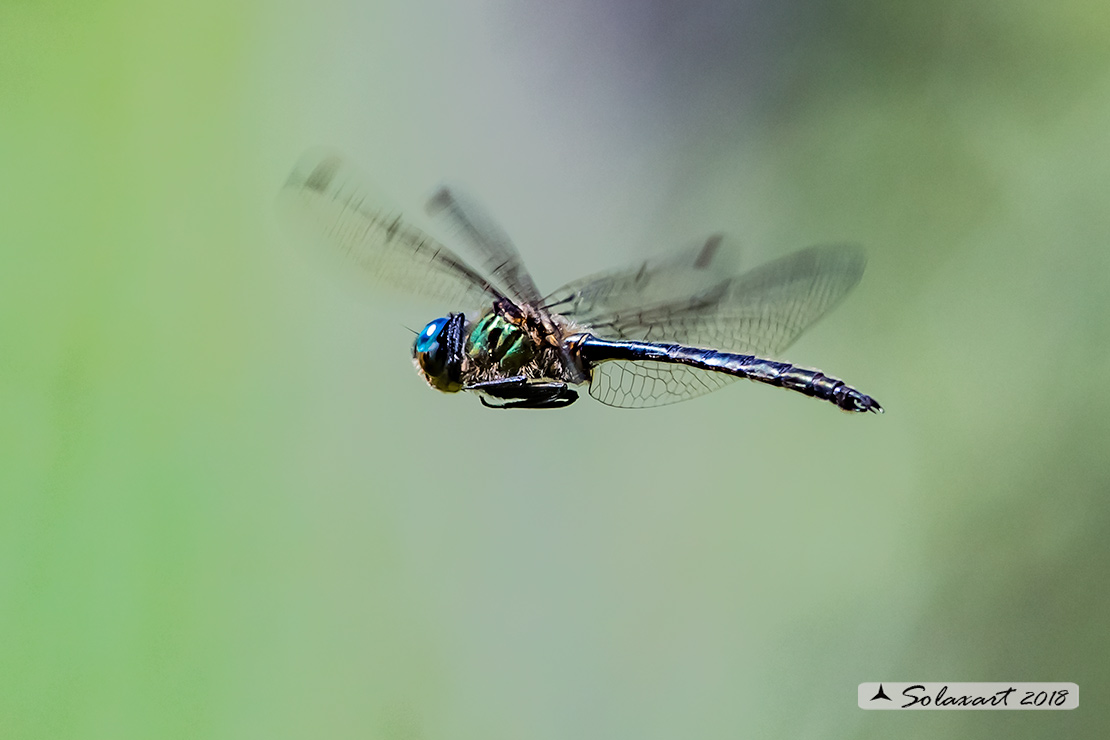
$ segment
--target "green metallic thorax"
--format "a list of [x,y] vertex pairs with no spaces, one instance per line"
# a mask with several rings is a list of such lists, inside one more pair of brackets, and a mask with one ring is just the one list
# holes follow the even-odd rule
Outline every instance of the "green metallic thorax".
[[465,351],[470,361],[481,367],[496,366],[505,377],[517,374],[523,366],[532,361],[535,356],[535,345],[526,331],[501,316],[496,312],[489,312],[474,325],[467,339]]

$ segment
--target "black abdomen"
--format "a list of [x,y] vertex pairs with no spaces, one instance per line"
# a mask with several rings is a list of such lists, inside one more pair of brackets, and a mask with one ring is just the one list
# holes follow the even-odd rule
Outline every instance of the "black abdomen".
[[883,409],[877,401],[837,379],[816,371],[801,368],[752,356],[674,345],[657,344],[646,342],[601,340],[590,335],[581,335],[571,344],[587,364],[609,361],[646,361],[675,363],[726,374],[789,389],[811,397],[829,401],[845,411],[882,413]]

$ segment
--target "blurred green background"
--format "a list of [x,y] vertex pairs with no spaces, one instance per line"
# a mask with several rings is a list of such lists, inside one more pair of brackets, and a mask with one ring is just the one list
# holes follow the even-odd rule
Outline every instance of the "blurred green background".
[[[395,2],[169,3],[4,1],[0,18],[0,738],[387,738],[1102,737],[1109,726],[1110,396],[1110,9],[1101,2],[719,2],[415,3]],[[585,401],[563,412],[492,413],[471,397],[437,396],[412,372],[409,332],[450,308],[339,286],[314,267],[276,225],[274,195],[299,154],[313,144],[339,148],[397,202],[414,210],[442,177],[466,183],[513,234],[542,289],[725,229],[738,237],[753,264],[817,242],[859,241],[872,255],[867,276],[846,303],[790,350],[788,359],[843,377],[882,401],[886,416],[855,418],[796,395],[743,383],[689,403],[636,413]],[[863,712],[854,705],[859,681],[1077,681],[1081,707],[1074,712]]]

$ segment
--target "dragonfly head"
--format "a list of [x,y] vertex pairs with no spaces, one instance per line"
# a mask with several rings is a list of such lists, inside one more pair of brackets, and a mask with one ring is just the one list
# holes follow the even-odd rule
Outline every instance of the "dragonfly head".
[[461,375],[464,343],[463,331],[465,320],[464,314],[458,313],[429,322],[417,336],[413,348],[413,357],[418,370],[432,387],[443,392],[456,392],[462,389]]

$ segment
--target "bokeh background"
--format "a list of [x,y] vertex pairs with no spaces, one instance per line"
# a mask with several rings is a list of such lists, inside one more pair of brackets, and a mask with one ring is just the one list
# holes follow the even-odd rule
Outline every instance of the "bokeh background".
[[[0,18],[0,738],[461,738],[960,737],[1103,737],[1110,724],[1110,590],[1110,315],[1110,8],[1096,1],[968,0],[905,5],[882,2],[303,2],[3,2]],[[615,411],[588,400],[560,412],[489,413],[474,398],[437,396],[412,372],[409,331],[451,308],[339,284],[318,269],[279,228],[274,196],[299,153],[315,144],[338,148],[418,220],[422,201],[443,177],[467,184],[512,233],[542,289],[728,230],[754,264],[816,242],[855,241],[869,248],[869,271],[851,298],[789,351],[788,359],[844,377],[885,404],[885,417],[853,418],[797,395],[741,383],[689,403],[648,411]],[[1070,712],[861,712],[855,685],[873,680],[1072,681],[1081,685],[1080,709]]]

